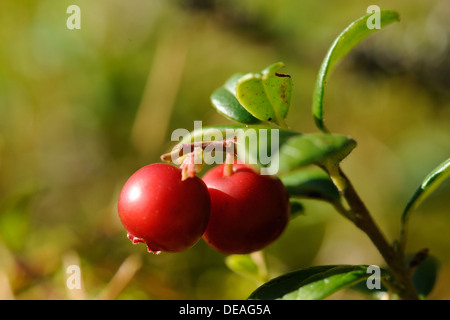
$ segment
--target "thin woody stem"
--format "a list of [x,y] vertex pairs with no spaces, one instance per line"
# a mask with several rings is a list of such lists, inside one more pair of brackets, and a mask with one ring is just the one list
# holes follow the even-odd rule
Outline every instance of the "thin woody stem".
[[344,198],[350,207],[350,212],[345,215],[349,219],[370,238],[390,268],[395,279],[392,285],[398,295],[403,299],[410,299],[415,300],[419,298],[410,276],[410,272],[408,267],[405,263],[404,252],[395,250],[389,243],[376,224],[367,208],[357,193],[350,181],[338,166],[328,165],[327,170]]

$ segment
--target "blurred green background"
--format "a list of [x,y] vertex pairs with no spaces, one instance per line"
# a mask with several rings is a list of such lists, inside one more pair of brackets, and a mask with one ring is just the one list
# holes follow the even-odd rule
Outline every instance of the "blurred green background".
[[[118,219],[116,204],[121,187],[128,177],[140,167],[155,162],[174,145],[169,136],[175,128],[193,129],[193,120],[202,120],[204,125],[229,123],[210,107],[209,94],[234,73],[258,71],[279,60],[287,64],[283,71],[293,76],[294,93],[287,121],[294,130],[315,133],[311,112],[311,95],[320,63],[335,37],[352,21],[365,14],[368,6],[373,4],[400,12],[401,20],[365,40],[341,64],[330,78],[325,99],[326,122],[331,131],[352,136],[359,145],[343,163],[343,167],[389,239],[393,240],[398,234],[401,211],[426,174],[450,155],[450,4],[448,0],[372,1],[344,1],[158,0],[102,1],[72,0],[1,0],[0,5],[0,299],[244,299],[258,286],[257,282],[231,272],[224,263],[225,255],[215,252],[202,241],[184,253],[154,255],[147,253],[144,245],[132,245]],[[271,276],[313,265],[350,263],[383,265],[382,259],[364,234],[344,220],[329,205],[305,200],[306,214],[293,220],[281,238],[264,251]],[[430,297],[436,299],[450,299],[450,183],[444,183],[412,216],[408,251],[415,252],[425,247],[441,261],[439,281]],[[68,290],[66,267],[73,264],[81,266],[82,290]],[[66,8],[73,3],[81,7],[81,30],[68,30]],[[365,298],[349,292],[341,292],[329,298]]]

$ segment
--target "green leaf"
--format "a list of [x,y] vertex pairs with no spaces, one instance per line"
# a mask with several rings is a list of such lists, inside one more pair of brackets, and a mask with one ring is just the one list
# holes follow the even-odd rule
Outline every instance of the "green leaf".
[[270,174],[274,174],[278,173],[279,163],[279,153],[283,145],[285,144],[293,137],[302,135],[301,133],[289,130],[275,128],[268,126],[257,126],[240,131],[238,134],[238,141],[237,148],[239,160],[249,164],[255,164],[271,172]]
[[277,72],[280,68],[284,67],[284,63],[279,62],[268,67],[260,73],[250,73],[245,75],[239,79],[236,85],[236,96],[240,104],[257,119],[267,122],[272,122],[282,127],[286,127],[285,120],[290,104],[292,93],[292,83],[290,75],[281,74]]
[[269,173],[273,164],[276,170],[278,167],[277,155],[280,147],[293,136],[301,135],[300,133],[290,130],[274,128],[268,125],[258,125],[250,127],[239,125],[224,125],[220,126],[212,126],[204,127],[194,130],[184,137],[180,143],[181,144],[185,143],[215,140],[221,140],[237,137],[237,152],[239,160],[247,164],[256,165],[263,168],[267,168],[267,174],[275,174],[277,172]]
[[363,294],[375,300],[381,300],[386,298],[388,293],[388,291],[387,287],[383,285],[383,283],[382,282],[379,289],[375,288],[371,289],[369,289],[366,283],[364,281],[356,284],[348,288],[350,289],[361,294]]
[[244,125],[231,124],[233,125],[222,125],[201,127],[193,130],[183,137],[179,144],[194,142],[195,141],[209,141],[213,139],[215,140],[219,139],[222,140],[228,138],[234,132],[238,130],[246,130],[249,128]]
[[[360,42],[378,29],[369,29],[367,25],[367,20],[374,14],[370,13],[365,15],[353,22],[336,38],[325,57],[320,68],[313,93],[313,101],[312,110],[315,122],[317,127],[324,132],[328,132],[328,131],[324,123],[323,108],[324,92],[328,77],[339,61],[353,48]],[[388,10],[381,10],[380,15],[381,28],[382,28],[391,23],[399,20],[399,16],[396,12]]]
[[[264,284],[258,288],[250,295],[248,299],[255,300],[271,300],[275,299],[290,300],[317,300],[325,298],[337,291],[356,284],[374,275],[367,271],[368,266],[364,265],[330,265],[328,266],[317,266],[299,270],[278,277]],[[381,277],[385,277],[388,273],[384,270],[381,270]]]
[[280,178],[291,197],[297,197],[324,200],[331,202],[335,202],[339,201],[340,197],[339,191],[337,189],[327,173],[323,170],[317,167],[311,167],[309,168],[305,168],[287,173],[280,176]]
[[410,213],[420,205],[444,180],[450,177],[450,157],[438,166],[426,177],[422,183],[415,192],[408,202],[403,212],[402,219],[402,223],[405,224],[409,217]]
[[325,162],[330,161],[334,163],[338,163],[344,159],[354,148],[356,146],[356,142],[352,139],[342,135],[321,133],[315,133],[311,134],[307,134],[294,136],[287,140],[284,144],[280,146],[279,157],[279,172],[282,173],[286,172],[305,166],[312,164],[323,165]]
[[421,262],[414,273],[412,279],[415,286],[420,297],[425,298],[430,294],[436,282],[438,272],[440,265],[438,260],[433,256],[427,256],[424,261]]
[[245,163],[258,165],[259,167],[267,169],[265,174],[270,174],[285,173],[306,166],[313,164],[321,165],[327,161],[338,163],[347,156],[356,145],[354,140],[344,136],[336,134],[315,133],[313,134],[303,134],[291,130],[274,128],[267,125],[258,125],[250,127],[239,125],[224,125],[222,126],[214,126],[204,127],[194,130],[184,137],[180,143],[186,143],[196,141],[222,140],[228,138],[237,137],[237,148],[238,158]]
[[212,94],[210,98],[213,106],[218,112],[224,116],[229,119],[240,123],[249,124],[256,124],[261,122],[251,115],[238,101],[235,95],[235,89],[237,81],[243,76],[239,73],[234,75],[221,87],[215,90]]

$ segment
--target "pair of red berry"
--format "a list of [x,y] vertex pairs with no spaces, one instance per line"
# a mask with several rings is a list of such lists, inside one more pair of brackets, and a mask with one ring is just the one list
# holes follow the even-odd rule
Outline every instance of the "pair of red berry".
[[234,164],[231,174],[224,174],[225,165],[218,165],[206,173],[202,179],[196,176],[182,180],[180,169],[171,165],[159,163],[145,166],[133,174],[125,184],[121,192],[118,203],[118,210],[121,221],[128,232],[128,237],[135,243],[142,242],[147,245],[148,251],[158,253],[162,251],[169,252],[179,252],[190,248],[202,237],[211,246],[222,253],[231,254],[244,254],[262,249],[279,237],[289,222],[289,201],[286,189],[278,178],[258,174],[251,168],[243,164]]

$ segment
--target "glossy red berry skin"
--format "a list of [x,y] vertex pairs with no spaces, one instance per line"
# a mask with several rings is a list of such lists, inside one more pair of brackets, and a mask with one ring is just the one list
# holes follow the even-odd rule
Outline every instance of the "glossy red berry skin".
[[232,174],[228,176],[224,175],[224,165],[218,165],[205,174],[203,180],[208,187],[211,199],[211,214],[208,225],[203,237],[208,244],[220,252],[227,254],[244,254],[253,252],[264,248],[277,239],[285,229],[288,223],[290,214],[289,197],[287,191],[282,183],[278,178],[259,174],[249,167],[243,164],[234,164]]
[[157,163],[148,165],[140,169],[131,176],[123,187],[119,197],[118,206],[119,217],[128,233],[128,237],[135,243],[142,242],[146,244],[149,252],[158,253],[162,251],[169,252],[178,252],[186,250],[193,246],[201,237],[205,230],[210,216],[210,197],[205,183],[199,177],[194,177],[181,181],[181,169],[167,164]]

